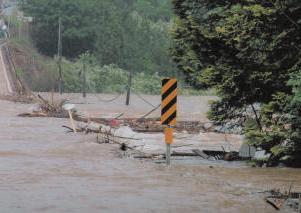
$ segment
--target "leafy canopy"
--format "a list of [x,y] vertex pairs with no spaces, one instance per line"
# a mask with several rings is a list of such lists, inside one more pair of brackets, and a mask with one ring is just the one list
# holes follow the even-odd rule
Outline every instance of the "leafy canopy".
[[41,52],[47,55],[52,56],[57,53],[58,27],[58,20],[61,16],[63,33],[63,55],[69,59],[73,59],[88,51],[92,52],[100,65],[116,64],[123,69],[138,72],[154,73],[158,72],[162,74],[170,72],[173,68],[172,61],[168,53],[170,45],[170,39],[168,33],[168,29],[170,24],[171,10],[170,0],[81,0],[28,0],[21,2],[22,7],[26,14],[33,17],[34,21],[32,29],[32,36],[35,44]]
[[[253,128],[247,128],[246,133],[252,143],[265,149],[278,157],[291,151],[284,151],[278,147],[288,139],[294,142],[292,147],[296,147],[296,140],[299,144],[301,139],[293,139],[288,136],[290,131],[295,131],[287,127],[293,121],[288,118],[291,116],[281,116],[287,119],[274,120],[274,117],[289,114],[296,114],[297,105],[294,101],[298,96],[295,88],[292,92],[292,87],[298,88],[291,83],[287,84],[292,75],[300,71],[301,59],[301,2],[297,0],[245,0],[241,1],[235,0],[173,0],[174,10],[176,17],[172,33],[174,44],[172,51],[173,58],[179,69],[185,73],[187,80],[197,87],[213,87],[217,89],[220,99],[212,104],[209,118],[218,122],[225,122],[239,118],[254,120]],[[293,103],[289,105],[290,99],[285,97],[293,95]],[[295,129],[298,133],[301,129]]]

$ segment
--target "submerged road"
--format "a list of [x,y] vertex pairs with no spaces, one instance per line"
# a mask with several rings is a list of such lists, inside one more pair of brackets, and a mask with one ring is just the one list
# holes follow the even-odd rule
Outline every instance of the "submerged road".
[[222,165],[215,165],[211,168],[207,165],[197,163],[189,164],[176,163],[171,168],[151,162],[147,162],[121,158],[117,152],[118,147],[111,145],[100,145],[95,143],[95,135],[67,134],[61,126],[68,124],[68,120],[48,118],[21,118],[16,115],[29,109],[30,105],[18,104],[0,100],[0,211],[16,213],[49,212],[108,212],[112,213],[171,212],[175,213],[190,212],[204,213],[225,212],[237,213],[244,212],[274,212],[274,210],[263,201],[261,191],[277,188],[288,190],[291,183],[294,182],[293,190],[301,190],[301,171],[293,169],[259,169]]

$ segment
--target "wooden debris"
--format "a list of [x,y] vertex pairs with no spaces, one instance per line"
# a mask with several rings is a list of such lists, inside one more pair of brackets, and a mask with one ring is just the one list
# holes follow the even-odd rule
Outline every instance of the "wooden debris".
[[281,189],[275,190],[276,189],[265,192],[264,192],[266,195],[264,199],[266,203],[267,203],[272,206],[275,210],[280,210],[283,208],[288,208],[292,209],[297,212],[298,212],[299,205],[301,204],[299,200],[299,195],[301,198],[301,193],[297,192],[291,192],[291,189],[287,192],[282,193],[280,190]]
[[[67,100],[61,100],[60,102],[52,104],[53,103],[50,103],[46,100],[40,95],[37,95],[36,98],[36,102],[38,102],[36,105],[35,109],[30,113],[25,113],[18,115],[21,117],[49,117],[68,118],[69,116],[68,111],[63,108],[63,106],[66,101]],[[76,112],[74,111],[72,112],[75,117],[77,117]]]
[[[156,159],[165,157],[164,149],[156,151],[156,147],[154,150],[147,148],[142,148],[147,144],[143,141],[143,137],[149,138],[148,137],[152,138],[152,134],[145,135],[134,132],[130,127],[113,127],[106,125],[98,123],[92,122],[87,123],[83,122],[78,122],[76,130],[77,132],[92,133],[97,133],[97,143],[113,143],[121,145],[126,144],[130,150],[137,150],[137,147],[140,147],[138,153],[134,152],[132,156],[135,158],[143,158],[151,159],[156,158]],[[206,160],[232,160],[235,158],[232,156],[236,156],[239,154],[236,152],[226,152],[225,149],[222,151],[203,150],[194,148],[188,148],[196,145],[193,144],[185,144],[181,145],[173,145],[174,151],[170,156],[177,157],[195,157],[199,156]],[[74,128],[64,126],[70,133]],[[151,140],[156,140],[156,135],[155,137]],[[141,143],[136,141],[141,139]],[[180,152],[175,150],[181,150]],[[228,156],[228,158],[225,157]]]
[[171,156],[178,157],[197,157],[198,155],[198,154],[191,152],[192,153],[182,152],[174,152],[176,151],[172,152]]
[[[160,138],[160,134],[142,134],[145,133],[162,133],[164,128],[160,123],[160,119],[149,118],[139,119],[129,118],[119,119],[125,114],[121,113],[114,118],[94,118],[82,116],[75,110],[68,112],[68,109],[64,109],[65,104],[65,100],[55,103],[48,101],[41,96],[37,95],[38,104],[32,113],[21,114],[22,117],[46,117],[71,118],[71,127],[63,126],[65,128],[70,132],[97,133],[97,143],[115,143],[120,145],[124,143],[126,145],[133,151],[133,156],[139,156],[142,158],[161,158],[165,156],[164,151],[156,142],[152,147],[148,147],[145,142],[135,142],[135,140],[144,140],[136,138],[135,135],[141,135],[138,137],[142,138],[145,136],[151,140],[157,140]],[[224,159],[226,154],[232,157],[231,153],[227,153],[224,151],[219,151],[207,152],[195,149],[199,147],[194,144],[190,145],[196,150],[192,150],[188,148],[179,148],[183,146],[191,146],[186,144],[179,147],[174,147],[174,149],[180,151],[172,153],[172,156],[192,157],[200,156],[205,159],[209,159],[212,157],[217,160]],[[204,123],[198,122],[180,121],[175,128],[178,132],[183,132],[183,134],[192,133],[199,133],[203,131],[204,127]],[[126,136],[128,133],[122,131],[130,131],[129,137],[119,137],[122,136]],[[134,146],[136,145],[140,146],[139,151]],[[73,119],[78,122],[75,126]],[[234,158],[228,157],[227,159],[232,159]],[[117,132],[119,129],[121,132]]]
[[282,208],[283,203],[284,202],[279,199],[273,198],[265,198],[265,201],[277,210],[280,210],[281,206]]
[[[81,116],[80,112],[73,111],[73,116],[74,120],[84,122],[88,122],[93,121],[91,122],[99,123],[105,125],[110,125],[113,119],[114,120],[118,121],[118,125],[128,126],[132,128],[134,132],[145,133],[160,133],[164,131],[164,126],[161,125],[159,118],[145,118],[141,119],[137,118],[120,118],[125,115],[122,113],[118,114],[115,118],[111,119],[107,118],[99,118],[87,117]],[[39,94],[35,100],[38,104],[40,109],[39,111],[35,111],[28,113],[23,113],[18,116],[23,117],[46,117],[69,118],[68,111],[63,109],[62,107],[67,100],[63,100],[57,103],[53,103],[53,101],[48,101]],[[193,121],[179,121],[175,129],[177,131],[182,132],[184,131],[188,133],[197,133],[209,131],[204,128],[205,123],[201,122]]]
[[73,129],[74,133],[77,133],[77,130],[76,130],[74,121],[71,110],[68,110],[69,117],[71,125]]

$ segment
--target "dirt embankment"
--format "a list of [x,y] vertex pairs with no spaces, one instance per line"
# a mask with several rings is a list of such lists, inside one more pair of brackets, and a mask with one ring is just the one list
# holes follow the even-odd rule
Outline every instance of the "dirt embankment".
[[26,94],[30,92],[30,90],[22,77],[19,72],[19,69],[16,63],[14,51],[12,51],[11,45],[10,45],[6,42],[1,45],[0,50],[0,86],[1,86],[0,90],[0,94],[3,95],[12,95],[19,94],[21,95]]
[[9,65],[11,69],[15,70],[16,78],[21,81],[23,85],[29,89],[33,89],[32,86],[33,85],[40,80],[39,75],[38,67],[35,61],[35,57],[30,49],[31,48],[21,47],[16,45],[8,44],[6,53],[8,58]]
[[8,70],[5,65],[4,61],[3,50],[2,52],[3,47],[1,45],[0,58],[0,94],[4,94],[5,95],[13,93],[13,83],[12,85],[11,81]]

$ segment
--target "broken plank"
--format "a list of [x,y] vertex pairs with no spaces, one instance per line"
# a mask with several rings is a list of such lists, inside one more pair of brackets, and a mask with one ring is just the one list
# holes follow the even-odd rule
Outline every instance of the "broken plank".
[[204,159],[209,159],[210,157],[210,156],[206,154],[202,151],[198,149],[193,149],[192,152],[193,152]]
[[191,153],[181,152],[174,152],[170,155],[172,156],[179,157],[194,157],[199,156],[195,153]]
[[280,209],[282,205],[281,203],[277,202],[277,200],[270,198],[265,198],[265,201],[269,204],[274,208],[277,210],[281,210]]

